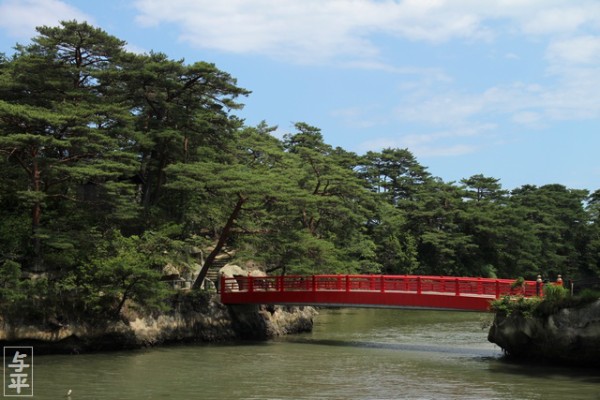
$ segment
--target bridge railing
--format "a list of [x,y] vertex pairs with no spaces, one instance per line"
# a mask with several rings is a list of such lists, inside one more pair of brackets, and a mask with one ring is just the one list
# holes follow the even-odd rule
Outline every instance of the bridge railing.
[[452,294],[458,296],[467,296],[471,295],[488,296],[497,298],[504,295],[517,294],[532,296],[536,296],[536,281],[525,281],[522,287],[514,288],[514,280],[506,279],[475,278],[436,276],[388,275],[315,275],[311,276],[293,275],[287,276],[270,276],[262,277],[242,276],[221,279],[221,293],[246,292],[321,292],[325,291],[366,292],[403,292],[419,294],[428,293],[437,293]]

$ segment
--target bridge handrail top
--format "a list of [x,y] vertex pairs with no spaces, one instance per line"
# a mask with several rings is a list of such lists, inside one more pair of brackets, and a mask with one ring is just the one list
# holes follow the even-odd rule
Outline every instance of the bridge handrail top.
[[[244,276],[240,278],[265,279],[303,279],[322,278],[330,278],[334,279],[345,278],[363,278],[394,279],[415,279],[419,278],[423,280],[451,281],[474,282],[514,283],[516,279],[498,278],[468,277],[433,275],[392,275],[370,274],[321,274],[307,275],[295,274],[293,275],[286,275],[248,276]],[[524,282],[529,285],[537,283],[533,280],[525,280]],[[222,277],[226,280],[236,279],[236,277]]]

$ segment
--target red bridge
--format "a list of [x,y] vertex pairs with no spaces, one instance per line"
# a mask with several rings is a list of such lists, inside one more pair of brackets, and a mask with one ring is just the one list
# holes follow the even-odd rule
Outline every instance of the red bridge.
[[259,304],[304,305],[346,307],[401,308],[476,311],[488,311],[491,300],[507,295],[519,294],[528,297],[536,295],[536,281],[525,281],[522,287],[513,288],[515,280],[500,279],[434,276],[389,275],[325,275],[299,276],[271,276],[263,277],[241,276],[233,278],[222,278],[220,283],[221,301],[225,304]]

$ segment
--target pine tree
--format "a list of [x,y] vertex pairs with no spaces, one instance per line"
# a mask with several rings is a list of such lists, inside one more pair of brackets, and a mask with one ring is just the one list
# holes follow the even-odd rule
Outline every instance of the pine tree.
[[[110,185],[133,171],[133,156],[122,148],[122,134],[128,130],[128,112],[113,101],[111,95],[111,82],[103,79],[107,71],[114,68],[123,51],[123,42],[88,24],[69,21],[56,28],[38,27],[39,34],[30,46],[19,46],[17,53],[0,71],[0,151],[11,165],[19,166],[21,173],[12,193],[31,209],[31,236],[32,249],[29,255],[29,266],[36,271],[43,271],[43,247],[52,241],[58,245],[58,236],[52,237],[52,221],[44,218],[43,211],[68,203],[87,202],[85,186],[110,191]],[[69,246],[64,242],[58,246]]]

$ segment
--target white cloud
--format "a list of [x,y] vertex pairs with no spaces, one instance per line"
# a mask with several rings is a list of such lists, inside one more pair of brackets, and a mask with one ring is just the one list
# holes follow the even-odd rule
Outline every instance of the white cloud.
[[524,22],[523,29],[526,33],[537,34],[569,33],[575,31],[586,23],[595,18],[595,14],[600,10],[598,6],[590,5],[590,7],[585,7],[568,6],[553,8],[544,8],[540,10],[528,21]]
[[397,138],[384,137],[375,138],[364,142],[359,145],[358,152],[375,151],[380,151],[386,148],[404,148],[407,146],[402,146]]
[[600,68],[595,66],[583,68],[572,67],[564,69],[562,81],[556,89],[543,91],[540,95],[539,100],[543,108],[548,119],[553,120],[578,120],[600,118],[600,78]]
[[149,54],[150,52],[148,49],[135,45],[129,43],[125,43],[127,44],[123,47],[128,51],[137,54]]
[[[447,2],[406,1],[402,3],[388,3],[390,9],[386,11],[395,17],[389,25],[381,26],[381,32],[393,34],[412,40],[422,40],[432,42],[443,42],[453,38],[488,39],[492,36],[491,31],[482,25],[482,15],[477,13],[476,8],[449,6]],[[434,7],[430,5],[436,3]]]
[[493,124],[482,124],[477,125],[457,127],[456,129],[426,133],[399,134],[394,137],[389,137],[375,138],[365,142],[360,145],[360,150],[365,151],[371,150],[375,151],[379,151],[384,148],[407,148],[418,157],[453,157],[473,153],[480,149],[484,140],[495,127]]
[[225,1],[203,0],[170,0],[167,4],[162,0],[137,0],[134,5],[138,11],[137,22],[143,26],[154,27],[167,22],[179,31],[179,39],[201,48],[210,48],[232,53],[257,53],[300,63],[311,63],[342,59],[375,61],[381,52],[370,37],[375,34],[401,38],[412,41],[445,42],[457,38],[467,40],[490,40],[497,36],[516,31],[531,35],[547,35],[571,33],[590,25],[597,26],[600,22],[600,3],[594,0],[579,0],[575,6],[571,0],[415,0],[393,1],[361,0],[231,0]]
[[416,147],[422,145],[434,143],[443,140],[462,138],[471,138],[480,136],[484,132],[493,128],[493,125],[487,124],[468,128],[462,127],[457,129],[424,134],[413,134],[407,135],[402,138],[402,142],[409,147]]
[[[177,32],[179,39],[196,47],[241,54],[257,54],[295,63],[313,64],[320,63],[401,74],[415,74],[416,79],[396,82],[398,106],[387,114],[380,104],[373,109],[363,105],[331,113],[336,117],[364,128],[391,124],[392,120],[435,129],[451,129],[454,133],[466,126],[479,133],[482,125],[493,120],[505,128],[515,124],[531,128],[545,127],[556,121],[600,118],[600,2],[596,0],[400,0],[231,0],[224,1],[200,0],[137,0],[134,5],[138,11],[137,22],[143,26],[154,27],[166,24]],[[478,81],[450,76],[444,66],[428,65],[416,67],[390,64],[393,41],[416,42],[431,49],[441,48],[460,51],[454,44],[497,45],[498,62],[509,60],[513,69],[528,61],[547,63],[533,66],[538,70],[524,73],[518,79],[531,79],[523,82],[479,75]],[[427,136],[379,139],[364,145],[382,147],[384,142],[393,147],[412,146],[421,156],[463,154],[479,148],[475,141],[462,136],[459,142],[450,141],[460,136],[443,136],[438,133],[431,136],[436,140],[425,142]],[[477,59],[474,66],[466,67],[477,75]],[[545,56],[534,59],[540,50]]]
[[406,98],[395,110],[394,114],[402,121],[417,123],[426,126],[462,126],[481,123],[492,119],[501,120],[531,127],[538,127],[557,121],[600,118],[600,78],[600,69],[595,68],[572,68],[562,70],[557,81],[547,86],[519,83],[495,86],[478,93],[467,93],[450,90],[442,93],[431,91]]
[[483,104],[479,99],[469,96],[449,97],[451,96],[444,96],[440,97],[433,97],[427,100],[423,103],[407,107],[402,107],[398,109],[398,115],[403,119],[414,121],[426,120],[428,123],[439,124],[454,124],[459,123],[470,116],[481,111]]
[[77,19],[79,21],[85,21],[93,23],[93,18],[60,0],[6,0],[0,4],[0,28],[7,32],[9,36],[19,39],[28,39],[36,35],[35,27],[46,25],[49,26],[56,26],[60,21]]
[[598,64],[600,61],[600,36],[584,35],[586,36],[579,36],[566,39],[557,40],[551,43],[547,50],[547,56],[551,62],[561,64],[565,63],[570,64]]
[[392,65],[375,60],[360,60],[356,61],[350,61],[340,64],[341,67],[350,68],[365,69],[385,72],[402,75],[412,75],[419,76],[421,79],[420,85],[423,81],[434,82],[449,82],[453,79],[447,75],[441,68],[434,68],[412,67],[406,66],[400,67]]
[[512,116],[512,121],[518,124],[523,125],[535,126],[541,123],[542,116],[537,112],[525,111],[521,111],[516,113]]
[[444,147],[429,146],[425,146],[420,148],[416,148],[412,151],[420,158],[429,157],[447,157],[460,156],[473,153],[480,149],[479,147],[471,145],[463,144],[457,144]]
[[351,107],[332,110],[329,114],[335,118],[342,121],[344,124],[353,128],[364,129],[371,128],[383,124],[389,118],[376,116],[381,113],[381,107],[377,106],[362,106],[360,107]]
[[180,39],[190,43],[196,47],[211,48],[234,53],[255,53],[291,59],[297,62],[308,63],[329,58],[333,54],[351,54],[370,58],[377,55],[378,51],[374,45],[363,38],[362,29],[371,29],[376,22],[387,18],[380,9],[383,5],[378,6],[365,1],[335,1],[325,2],[310,0],[301,2],[290,0],[264,0],[250,1],[234,0],[225,2],[177,0],[170,1],[167,6],[162,0],[145,0],[136,2],[140,14],[136,20],[144,26],[155,26],[163,22],[174,23],[181,27]]
[[440,157],[459,156],[474,153],[490,146],[500,137],[513,133],[547,128],[559,121],[569,121],[600,118],[600,82],[598,78],[600,71],[596,68],[572,68],[561,75],[558,83],[547,85],[518,83],[494,86],[486,90],[476,93],[461,92],[449,89],[441,93],[435,88],[406,97],[400,106],[396,108],[394,113],[402,127],[412,124],[410,129],[426,132],[417,134],[398,134],[391,137],[374,138],[362,144],[362,150],[379,150],[383,147],[407,148],[419,157]]

